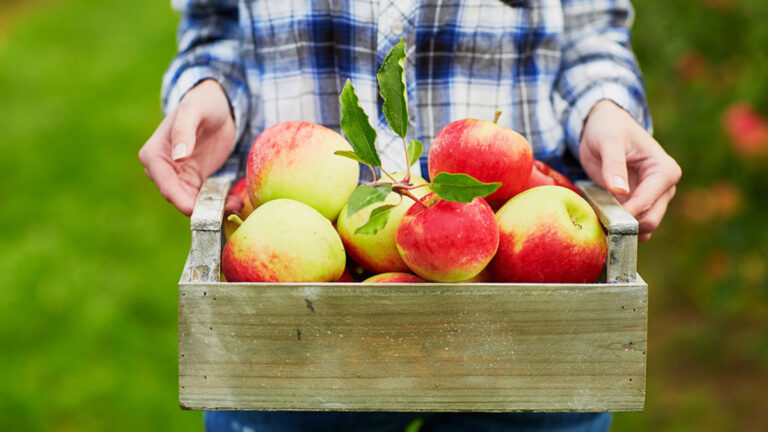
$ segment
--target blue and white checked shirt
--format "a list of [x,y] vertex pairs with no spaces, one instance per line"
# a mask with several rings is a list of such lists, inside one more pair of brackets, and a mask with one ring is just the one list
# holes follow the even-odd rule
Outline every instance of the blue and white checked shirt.
[[436,133],[449,122],[462,118],[492,119],[497,108],[504,112],[498,123],[522,133],[530,142],[537,158],[553,163],[570,153],[576,156],[583,123],[592,106],[601,99],[610,99],[629,112],[642,126],[651,129],[642,78],[630,46],[629,28],[634,13],[628,0],[318,0],[173,0],[173,5],[182,15],[178,33],[179,51],[163,79],[163,105],[166,112],[172,110],[187,91],[206,77],[216,79],[227,93],[234,114],[240,153],[246,154],[257,133],[279,121],[308,120],[339,131],[340,112],[339,95],[346,79],[350,78],[378,136],[377,143],[385,169],[404,170],[402,143],[391,131],[382,113],[376,78],[377,69],[390,49],[403,37],[407,45],[406,73],[410,116],[409,138],[421,140],[427,149]]

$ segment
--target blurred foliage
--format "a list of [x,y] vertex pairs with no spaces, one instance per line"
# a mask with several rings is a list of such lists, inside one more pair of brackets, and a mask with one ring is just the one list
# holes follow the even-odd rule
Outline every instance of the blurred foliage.
[[[0,249],[0,345],[0,431],[200,430],[201,414],[181,411],[177,407],[176,332],[176,285],[189,243],[186,219],[163,200],[143,174],[135,154],[161,118],[158,97],[161,75],[173,55],[176,19],[166,0],[50,0],[28,1],[0,0],[0,191],[2,238]],[[649,355],[646,412],[615,415],[615,431],[669,430],[686,431],[763,430],[768,418],[768,348],[768,228],[768,201],[761,196],[768,185],[768,55],[768,27],[761,21],[768,16],[766,0],[696,0],[681,2],[635,0],[637,15],[632,39],[646,79],[657,139],[680,163],[685,174],[665,221],[651,242],[640,246],[639,270],[650,286]]]

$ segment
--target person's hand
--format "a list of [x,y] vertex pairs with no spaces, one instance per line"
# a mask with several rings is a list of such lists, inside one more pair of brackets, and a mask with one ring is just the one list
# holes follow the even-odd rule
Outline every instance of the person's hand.
[[[146,175],[155,183],[162,195],[180,211],[187,215],[191,215],[198,194],[204,180],[222,166],[232,151],[236,132],[227,97],[223,90],[215,80],[204,80],[185,94],[177,108],[168,114],[139,152],[139,159],[144,167]],[[239,211],[243,204],[241,200],[235,197],[228,197],[225,209],[229,212]]]
[[639,241],[647,241],[663,219],[668,204],[675,194],[677,184],[681,177],[681,169],[674,159],[667,154],[656,140],[641,127],[627,112],[611,101],[602,100],[594,106],[585,123],[579,149],[581,164],[591,179],[615,195],[624,208],[638,220],[640,233]]

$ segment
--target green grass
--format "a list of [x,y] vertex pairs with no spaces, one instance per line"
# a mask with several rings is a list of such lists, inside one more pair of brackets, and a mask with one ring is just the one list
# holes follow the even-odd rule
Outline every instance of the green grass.
[[4,173],[0,184],[2,240],[0,247],[0,340],[3,350],[0,378],[0,431],[200,430],[201,415],[177,409],[176,332],[176,285],[188,248],[188,220],[169,206],[145,177],[137,158],[138,150],[160,120],[159,97],[160,77],[175,51],[175,16],[166,1],[76,1],[42,2],[40,7],[26,5],[10,18],[0,46],[0,172]]
[[[162,117],[159,108],[160,78],[175,51],[176,18],[166,0],[58,0],[24,1],[0,0],[0,290],[0,431],[201,430],[201,413],[179,411],[177,404],[176,285],[189,244],[188,221],[161,198],[152,183],[144,177],[136,153]],[[651,243],[641,246],[639,268],[650,287],[647,411],[615,415],[614,431],[688,431],[761,430],[768,421],[768,394],[759,384],[768,381],[768,273],[766,269],[768,204],[763,195],[768,183],[768,160],[741,158],[732,151],[721,127],[721,115],[731,102],[746,101],[768,115],[768,28],[759,19],[768,15],[768,4],[763,0],[720,1],[722,8],[708,6],[714,1],[661,3],[636,0],[635,48],[647,81],[657,138],[683,166],[684,177],[668,217]],[[743,203],[734,213],[695,222],[686,217],[685,197],[722,181],[734,186]],[[698,80],[685,80],[676,70],[681,57],[692,52],[702,55],[708,70]],[[710,265],[713,256],[726,256],[723,272],[714,275]]]

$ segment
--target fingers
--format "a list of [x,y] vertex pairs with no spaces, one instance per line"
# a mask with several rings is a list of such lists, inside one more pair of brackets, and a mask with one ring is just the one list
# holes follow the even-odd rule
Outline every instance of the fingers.
[[660,224],[666,212],[669,203],[676,193],[676,187],[673,186],[665,192],[650,209],[641,215],[638,216],[639,232],[638,240],[641,242],[647,241]]
[[602,173],[603,179],[607,189],[612,193],[618,195],[626,195],[629,191],[626,158],[626,147],[622,139],[604,139],[601,144]]
[[187,104],[183,103],[179,105],[170,133],[171,153],[172,160],[179,162],[188,159],[194,150],[197,138],[197,132],[199,127],[201,116],[200,110],[196,108],[197,105],[190,103]]
[[169,155],[170,143],[169,138],[171,127],[175,116],[171,112],[161,123],[139,152],[139,159],[144,167],[145,173],[156,185],[164,198],[171,203],[184,214],[191,215],[192,210],[196,196],[196,191],[190,189],[180,178]]
[[148,158],[146,165],[146,170],[149,177],[156,185],[162,196],[184,214],[188,216],[192,214],[197,194],[195,189],[181,181],[178,174],[174,169],[170,161],[164,160],[160,155]]

